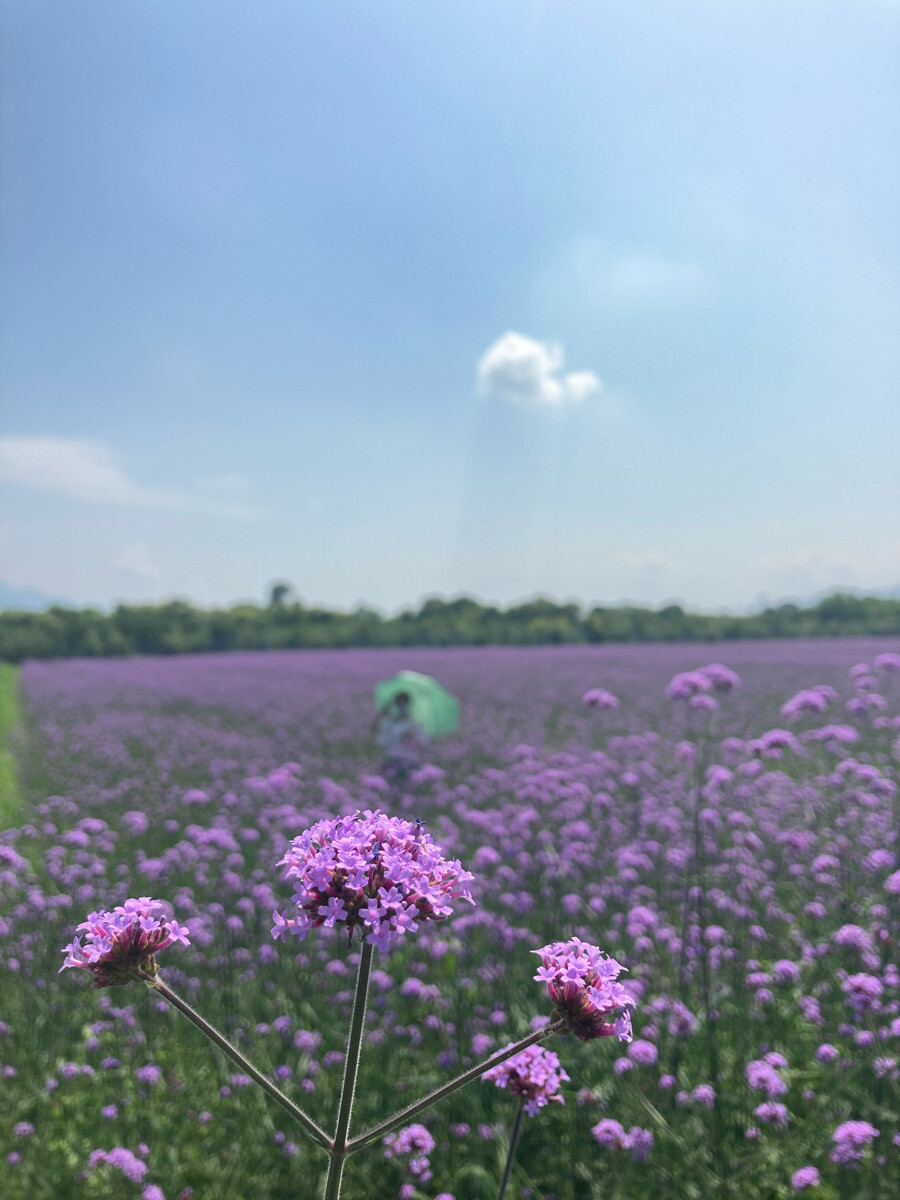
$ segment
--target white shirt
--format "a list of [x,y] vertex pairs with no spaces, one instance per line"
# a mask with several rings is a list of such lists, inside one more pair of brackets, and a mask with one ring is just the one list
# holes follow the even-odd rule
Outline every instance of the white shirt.
[[387,713],[381,716],[378,723],[375,740],[385,751],[386,757],[413,760],[418,758],[420,745],[423,739],[422,731],[411,716]]

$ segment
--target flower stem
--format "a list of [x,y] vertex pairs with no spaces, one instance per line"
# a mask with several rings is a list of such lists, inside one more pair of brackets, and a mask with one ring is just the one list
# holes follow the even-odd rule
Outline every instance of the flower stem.
[[348,1136],[357,1077],[363,1032],[366,1018],[367,1000],[373,948],[369,941],[365,941],[362,945],[339,1105],[335,1135],[331,1147],[331,1153],[323,1200],[339,1200],[343,1169],[348,1153]]
[[521,1127],[524,1110],[524,1098],[519,1104],[511,1132],[508,1153],[497,1195],[497,1200],[504,1200],[504,1198],[511,1174]]
[[370,1145],[389,1132],[405,1124],[418,1114],[479,1077],[486,1071],[498,1065],[519,1052],[566,1027],[568,1021],[564,1018],[542,1028],[510,1047],[494,1055],[400,1111],[392,1117],[353,1139],[347,1144],[346,1154],[352,1154]]
[[292,1116],[297,1123],[315,1143],[327,1151],[331,1151],[331,1140],[323,1130],[241,1054],[227,1039],[186,1002],[174,992],[158,977],[141,970],[139,976],[164,999],[181,1012],[203,1033],[237,1064],[273,1099]]

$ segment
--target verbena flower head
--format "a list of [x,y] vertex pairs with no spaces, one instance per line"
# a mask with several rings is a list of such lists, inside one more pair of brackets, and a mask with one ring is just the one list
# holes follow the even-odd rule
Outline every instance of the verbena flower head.
[[787,1125],[788,1119],[788,1111],[785,1105],[776,1101],[768,1100],[757,1107],[754,1111],[754,1115],[760,1120],[767,1123],[779,1125],[783,1127]]
[[626,1134],[624,1127],[617,1120],[610,1118],[605,1118],[592,1128],[591,1132],[598,1144],[610,1149],[616,1149],[622,1147]]
[[713,1108],[716,1098],[716,1093],[714,1088],[708,1084],[700,1084],[695,1087],[690,1094],[690,1098],[693,1102],[701,1104],[708,1108]]
[[547,983],[549,995],[555,1006],[554,1019],[566,1018],[569,1030],[584,1042],[602,1036],[616,1035],[622,1041],[630,1042],[632,1037],[631,1020],[628,1008],[634,1006],[634,1002],[617,979],[624,967],[604,954],[597,948],[574,937],[568,941],[552,943],[534,952],[541,958],[542,964],[534,978]]
[[857,973],[845,979],[842,985],[847,1001],[859,1016],[869,1010],[877,1010],[880,1005],[880,997],[883,992],[883,986],[878,978],[865,973]]
[[713,686],[712,680],[704,673],[700,671],[690,671],[677,674],[672,678],[666,689],[667,696],[673,700],[687,700],[698,694],[711,691]]
[[802,690],[789,699],[781,708],[781,714],[790,720],[796,720],[808,713],[813,714],[820,714],[825,712],[836,695],[833,690],[823,686]]
[[879,1130],[866,1121],[849,1120],[838,1126],[831,1137],[835,1145],[829,1156],[834,1163],[840,1165],[848,1165],[858,1162],[862,1159],[868,1145],[879,1136]]
[[622,1149],[631,1151],[634,1161],[638,1163],[645,1162],[655,1144],[651,1131],[634,1126],[627,1132],[619,1122],[613,1119],[608,1118],[602,1120],[591,1129],[592,1134],[600,1146],[612,1150]]
[[640,1127],[632,1126],[626,1135],[622,1145],[623,1149],[630,1150],[635,1163],[642,1163],[646,1161],[654,1144],[653,1133]]
[[534,1116],[543,1107],[550,1103],[565,1104],[564,1099],[559,1090],[561,1082],[566,1081],[570,1078],[560,1064],[557,1054],[534,1044],[499,1065],[485,1072],[482,1078],[502,1088],[506,1088],[512,1095],[524,1099],[524,1109],[527,1115]]
[[430,1169],[429,1157],[435,1146],[435,1140],[425,1126],[419,1124],[413,1124],[397,1132],[389,1134],[384,1138],[385,1157],[409,1156],[408,1166],[411,1174],[420,1182],[428,1182],[432,1176]]
[[129,900],[111,911],[100,910],[91,914],[76,928],[76,932],[86,934],[85,945],[78,936],[62,951],[67,957],[60,971],[70,967],[82,967],[92,972],[94,989],[120,985],[139,978],[139,970],[154,976],[157,972],[155,955],[173,943],[190,944],[186,929],[167,917],[162,902],[143,897]]
[[747,1080],[751,1089],[765,1092],[769,1100],[787,1093],[788,1087],[773,1064],[764,1060],[755,1060],[747,1064],[746,1071]]
[[658,1061],[659,1053],[655,1044],[645,1039],[638,1039],[629,1046],[627,1058],[639,1066],[654,1066]]
[[852,948],[861,951],[871,950],[874,944],[871,934],[863,928],[855,924],[844,924],[833,935],[833,940],[836,945],[847,948]]
[[89,1157],[87,1168],[89,1172],[103,1164],[107,1164],[115,1168],[125,1175],[131,1182],[138,1183],[142,1181],[148,1170],[147,1165],[127,1148],[115,1147],[110,1150],[96,1149],[92,1151]]
[[428,1129],[420,1124],[412,1124],[397,1132],[389,1134],[384,1138],[385,1156],[389,1158],[394,1156],[412,1154],[428,1156],[434,1150],[435,1141]]
[[714,690],[727,693],[738,689],[741,684],[740,676],[730,668],[720,663],[711,663],[700,669],[700,673],[706,676],[710,681]]
[[807,1188],[812,1186],[814,1187],[819,1185],[821,1181],[820,1173],[816,1167],[812,1166],[805,1166],[795,1171],[791,1179],[791,1184],[798,1193]]
[[445,859],[420,821],[412,822],[367,809],[350,816],[321,821],[294,839],[280,865],[287,866],[287,877],[297,884],[293,899],[297,912],[274,913],[273,937],[284,937],[288,932],[303,940],[310,928],[345,924],[350,944],[355,928],[360,927],[360,936],[385,952],[407,932],[415,932],[421,922],[442,919],[453,911],[451,900],[462,899],[474,903],[468,886],[474,877],[456,860]]

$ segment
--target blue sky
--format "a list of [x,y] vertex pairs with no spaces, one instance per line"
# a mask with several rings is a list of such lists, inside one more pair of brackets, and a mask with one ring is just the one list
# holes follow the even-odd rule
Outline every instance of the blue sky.
[[7,584],[85,604],[183,595],[207,604],[261,596],[272,579],[288,578],[309,601],[394,608],[429,594],[465,592],[502,603],[529,595],[744,609],[762,598],[805,597],[837,585],[876,590],[900,587],[900,79],[900,4],[888,0],[565,2],[371,0],[161,0],[7,0],[3,13],[2,413],[2,576]]

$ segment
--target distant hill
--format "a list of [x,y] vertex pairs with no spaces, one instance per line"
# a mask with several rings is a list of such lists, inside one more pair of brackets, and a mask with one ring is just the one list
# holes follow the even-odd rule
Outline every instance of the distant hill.
[[56,605],[70,606],[70,601],[57,597],[53,597],[33,588],[18,588],[0,581],[0,611],[5,610],[31,611],[40,612]]

